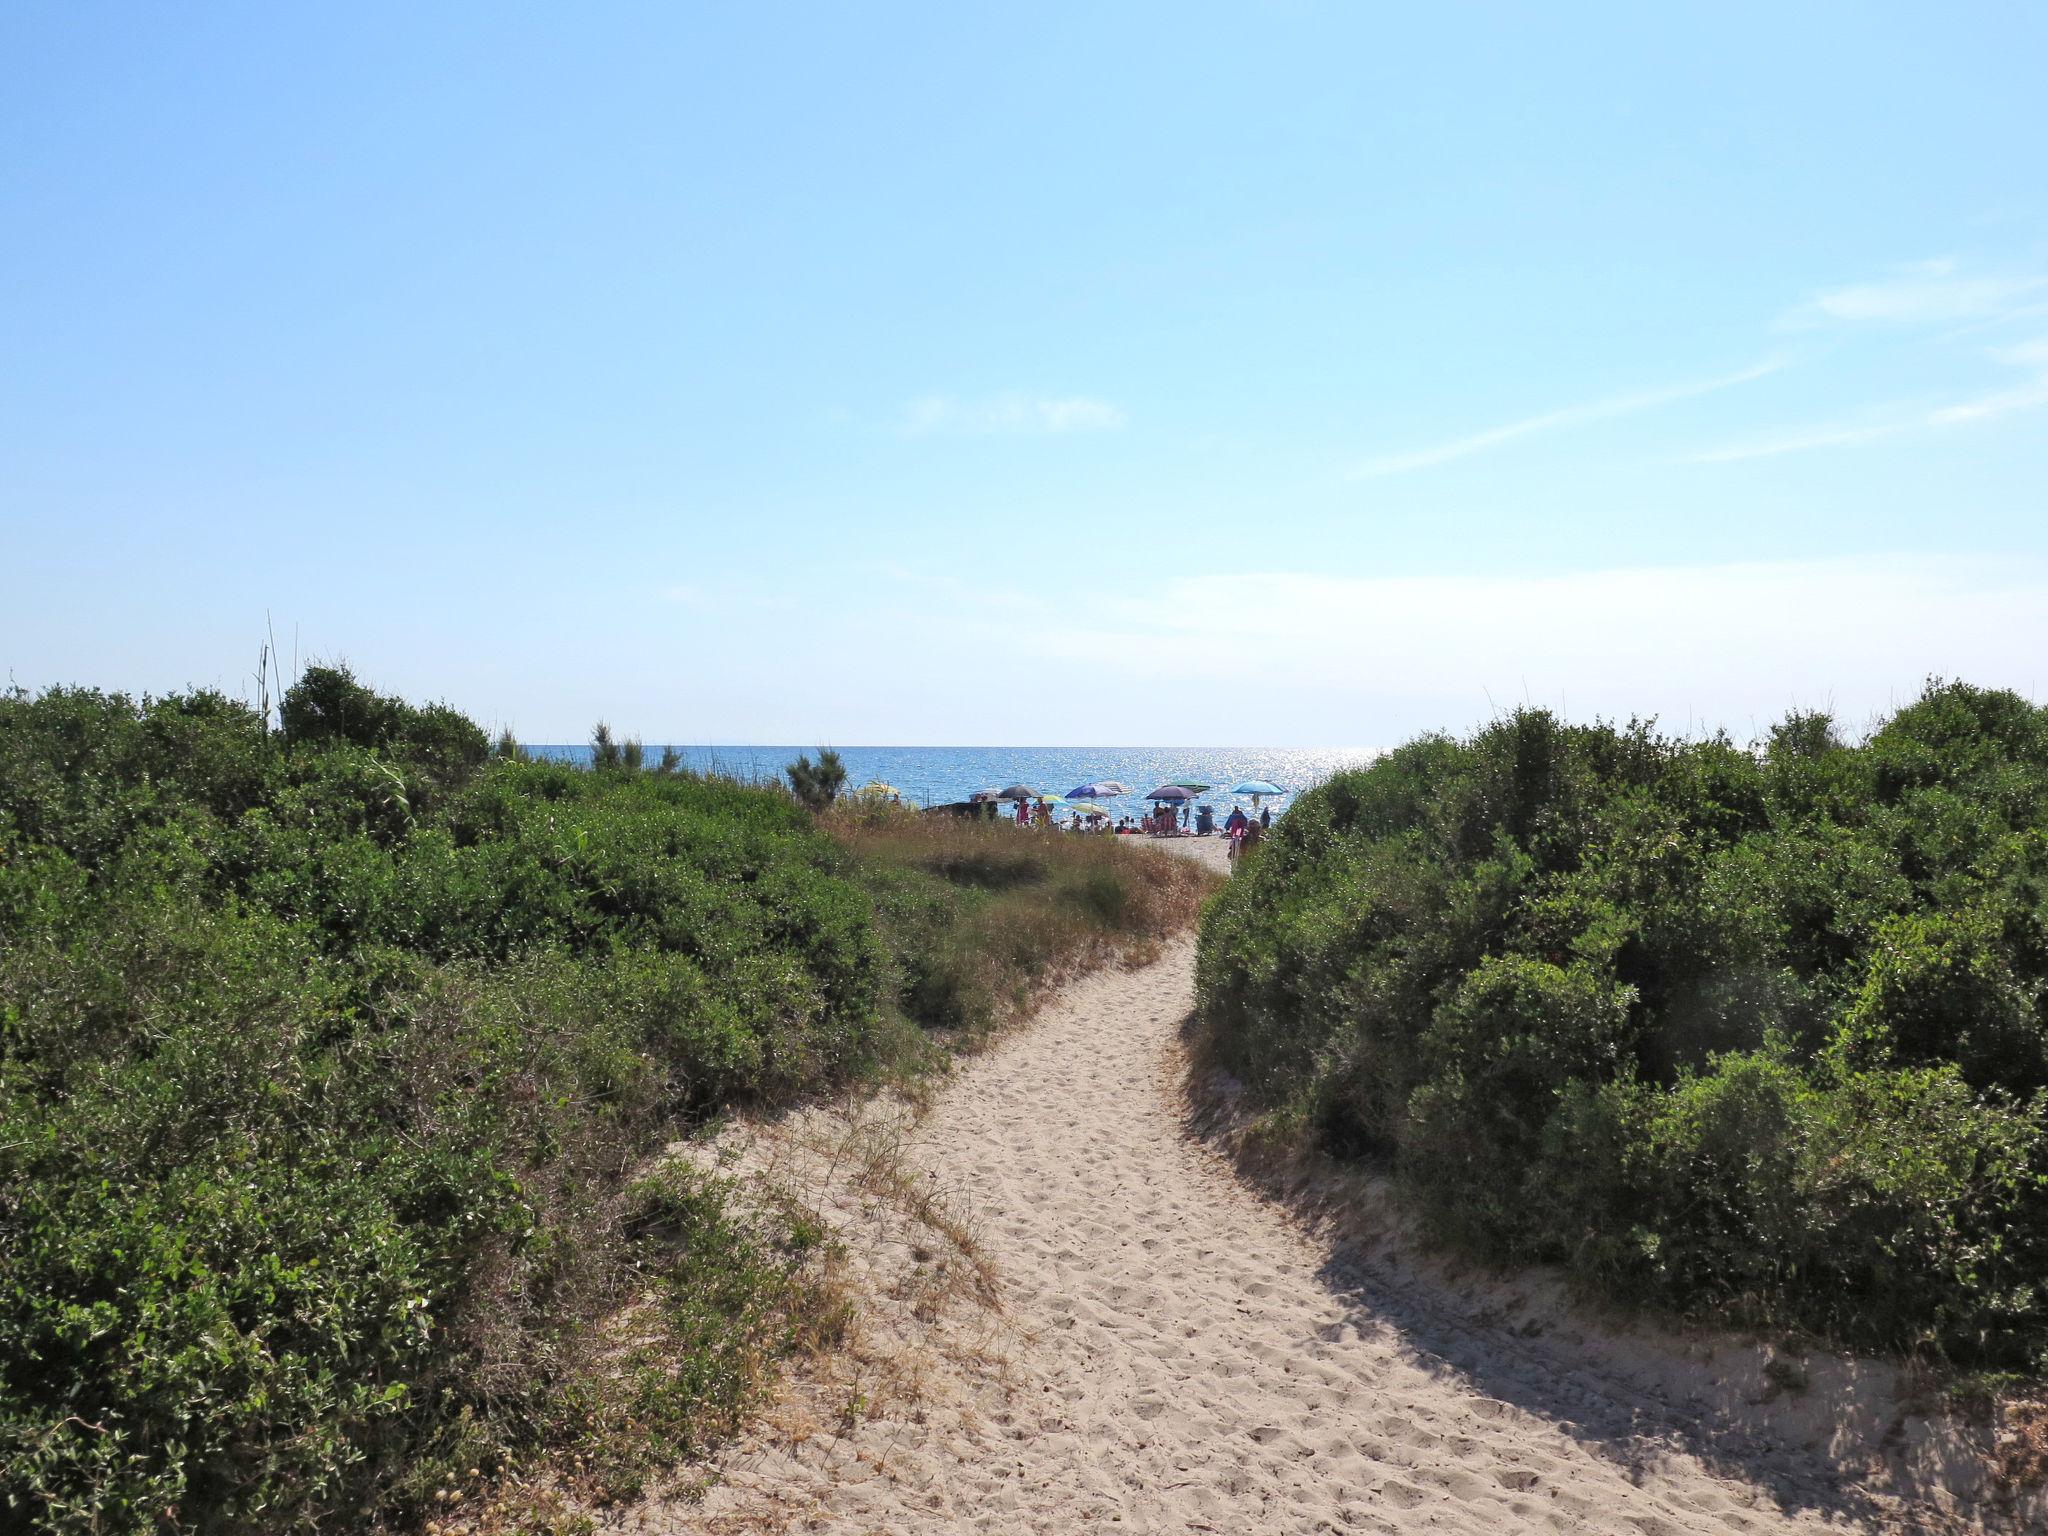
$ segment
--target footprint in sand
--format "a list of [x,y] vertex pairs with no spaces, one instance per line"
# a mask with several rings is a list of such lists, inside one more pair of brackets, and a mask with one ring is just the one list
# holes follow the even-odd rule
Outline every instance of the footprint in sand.
[[1388,1482],[1375,1491],[1381,1499],[1397,1508],[1410,1509],[1426,1501],[1430,1496],[1405,1482]]

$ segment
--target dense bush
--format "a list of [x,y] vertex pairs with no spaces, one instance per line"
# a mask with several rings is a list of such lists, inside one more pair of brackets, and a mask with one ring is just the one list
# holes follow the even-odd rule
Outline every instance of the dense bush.
[[1938,1349],[1972,1365],[2041,1370],[2048,1357],[2048,711],[2008,694],[1937,683],[1858,746],[1844,745],[1825,716],[1794,715],[1753,751],[1522,711],[1465,741],[1426,737],[1304,795],[1203,919],[1198,991],[1215,1052],[1269,1110],[1337,1152],[1390,1165],[1442,1236],[1499,1258],[1558,1260],[1612,1292],[1727,1317],[1803,1324],[1864,1346]]
[[456,711],[379,697],[341,669],[315,668],[283,700],[281,731],[217,693],[141,701],[79,689],[0,696],[0,1527],[74,1531],[351,1529],[417,1520],[441,1493],[524,1468],[576,1468],[589,1493],[616,1493],[732,1424],[773,1355],[831,1315],[807,1302],[799,1223],[776,1230],[657,1152],[694,1119],[921,1057],[914,1025],[981,1027],[1020,1007],[1036,987],[1191,923],[1206,881],[1196,868],[1087,839],[981,829],[874,806],[816,819],[788,792],[689,776],[598,729],[593,772],[530,759],[507,734],[495,745]]
[[[710,1187],[667,1190],[661,1222],[636,1219],[650,1196],[631,1180],[680,1119],[743,1098],[787,1095],[859,1068],[874,1048],[894,973],[844,856],[785,795],[671,774],[591,773],[488,754],[485,735],[454,711],[379,698],[339,669],[315,669],[284,699],[282,733],[215,693],[141,701],[75,689],[0,699],[0,1525],[72,1530],[355,1528],[371,1510],[401,1518],[424,1507],[443,1478],[593,1436],[622,1413],[675,1448],[736,1410],[790,1266],[771,1244],[733,1224]],[[649,1288],[669,1301],[664,1359],[636,1383],[590,1370],[596,1319]],[[606,1406],[611,1389],[636,1393],[629,1411]]]

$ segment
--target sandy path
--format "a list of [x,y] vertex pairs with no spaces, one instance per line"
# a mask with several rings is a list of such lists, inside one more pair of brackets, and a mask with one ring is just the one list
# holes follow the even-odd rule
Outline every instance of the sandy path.
[[912,1416],[886,1415],[787,1448],[750,1449],[733,1482],[692,1511],[669,1505],[658,1526],[751,1527],[764,1509],[797,1530],[1063,1532],[1098,1526],[1138,1532],[1561,1531],[1667,1536],[1690,1532],[1867,1527],[1820,1472],[1753,1447],[1743,1455],[1704,1450],[1649,1401],[1449,1311],[1330,1268],[1327,1256],[1187,1133],[1181,1120],[1179,1027],[1192,1005],[1192,943],[1179,942],[1151,967],[1081,981],[1008,1041],[966,1065],[914,1132],[908,1156],[973,1224],[1001,1279],[1010,1332],[1003,1363],[964,1372]]

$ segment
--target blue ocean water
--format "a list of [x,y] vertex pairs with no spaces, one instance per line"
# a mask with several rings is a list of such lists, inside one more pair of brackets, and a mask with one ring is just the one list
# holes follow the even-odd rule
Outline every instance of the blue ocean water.
[[[1377,754],[1376,749],[1124,748],[936,747],[839,747],[847,772],[848,792],[874,780],[896,787],[906,802],[922,806],[963,800],[976,790],[1001,788],[1020,782],[1037,791],[1062,795],[1083,783],[1111,779],[1125,783],[1130,795],[1096,803],[1113,815],[1141,815],[1148,809],[1141,797],[1162,783],[1187,781],[1212,784],[1215,792],[1202,797],[1220,809],[1232,803],[1230,786],[1254,778],[1270,780],[1287,792],[1274,803],[1281,812],[1296,794],[1343,768],[1368,764]],[[816,754],[815,746],[679,746],[685,766],[699,772],[715,772],[744,780],[780,780],[783,768],[801,753]],[[590,761],[589,745],[529,746],[536,755],[582,763]],[[659,758],[663,746],[649,742],[646,749],[650,764]]]

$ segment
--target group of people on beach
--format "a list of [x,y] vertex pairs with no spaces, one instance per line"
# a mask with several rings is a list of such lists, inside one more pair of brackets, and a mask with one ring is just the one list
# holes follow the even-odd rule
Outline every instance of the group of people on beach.
[[[1049,804],[1042,801],[1018,801],[1013,815],[1019,827],[1036,827],[1082,833],[1110,833],[1116,835],[1189,835],[1193,829],[1194,811],[1189,804],[1163,804],[1144,817],[1125,815],[1112,820],[1104,810],[1076,808],[1068,819],[1060,822]],[[1219,830],[1230,839],[1233,858],[1244,843],[1255,843],[1272,824],[1272,809],[1267,805],[1255,817],[1236,807]],[[1204,806],[1202,832],[1208,832],[1207,810]]]

